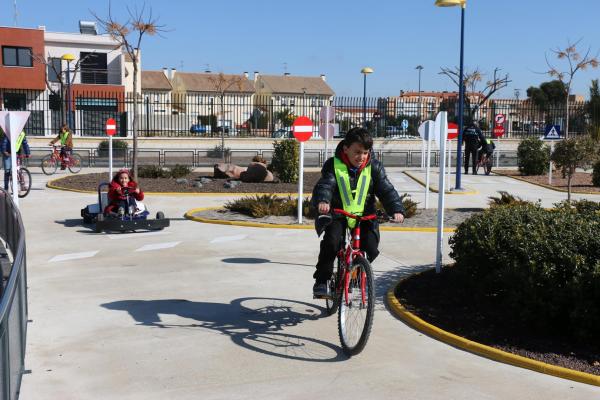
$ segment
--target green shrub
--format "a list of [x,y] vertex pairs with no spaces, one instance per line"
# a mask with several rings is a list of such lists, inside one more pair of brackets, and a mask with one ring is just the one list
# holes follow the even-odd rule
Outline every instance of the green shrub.
[[274,152],[272,162],[273,169],[281,181],[287,183],[294,183],[298,181],[299,167],[299,143],[294,139],[285,139],[287,140],[277,141],[273,142]]
[[600,203],[584,199],[573,201],[566,200],[553,204],[557,210],[572,210],[582,215],[591,215],[596,214],[600,212]]
[[[245,197],[231,201],[225,204],[225,208],[231,211],[236,212],[256,218],[260,218],[270,216],[297,216],[297,212],[298,202],[296,198],[286,197],[280,197],[270,194]],[[310,198],[303,199],[303,215],[307,217],[314,217],[315,215],[310,206]]]
[[487,198],[489,199],[488,204],[491,206],[489,207],[504,206],[521,205],[532,204],[531,202],[524,200],[517,196],[510,194],[505,191],[499,191],[500,197],[491,196]]
[[231,152],[231,149],[226,147],[224,149],[221,145],[217,145],[212,149],[207,152],[207,157],[210,158],[223,158],[223,150],[225,154],[225,158],[229,156]]
[[563,207],[555,210],[545,210],[539,204],[492,207],[481,214],[476,214],[459,225],[454,235],[450,238],[451,256],[456,262],[455,267],[466,286],[465,290],[473,294],[473,301],[485,301],[505,313],[510,322],[538,331],[549,330],[581,340],[587,340],[600,334],[600,237],[597,233],[600,226],[600,217],[598,213],[582,214],[575,209]]
[[[404,207],[405,211],[405,218],[410,218],[416,215],[418,203],[412,200],[412,199],[408,193],[404,193],[400,198]],[[377,200],[376,205],[376,210],[382,212],[386,217],[387,215],[381,201]]]
[[544,145],[543,141],[538,138],[531,137],[522,140],[518,147],[517,153],[518,161],[518,168],[521,174],[526,175],[541,175],[547,172],[549,166],[550,154],[550,146]]
[[175,179],[184,177],[190,174],[192,170],[192,168],[186,165],[177,164],[171,167],[170,166],[168,173],[170,177]]
[[600,161],[597,161],[593,166],[592,178],[592,182],[594,186],[600,186]]
[[[124,140],[117,139],[113,139],[112,143],[113,147],[113,155],[118,157],[122,157],[126,154],[128,147],[128,142]],[[97,149],[99,157],[108,157],[109,144],[109,140],[102,140],[98,145]]]
[[161,178],[165,178],[169,177],[169,173],[161,167],[157,165],[146,165],[138,167],[138,178],[148,178],[152,179]]

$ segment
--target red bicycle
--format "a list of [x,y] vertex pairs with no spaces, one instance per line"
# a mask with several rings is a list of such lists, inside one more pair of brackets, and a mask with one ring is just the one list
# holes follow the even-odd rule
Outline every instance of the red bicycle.
[[51,175],[55,173],[59,165],[63,165],[68,168],[70,172],[77,173],[81,171],[82,165],[82,161],[81,157],[77,154],[73,153],[65,157],[62,156],[60,150],[61,145],[53,145],[53,149],[52,153],[44,157],[41,162],[41,167],[43,172],[47,175]]
[[338,330],[343,352],[349,356],[356,355],[364,349],[369,337],[373,321],[375,299],[374,286],[374,280],[371,266],[364,253],[360,248],[360,222],[377,219],[376,215],[359,216],[347,212],[342,209],[333,209],[334,213],[355,219],[357,222],[355,227],[346,229],[345,243],[339,251],[337,257],[337,265],[328,283],[330,296],[325,298],[327,311],[330,316],[338,310]]

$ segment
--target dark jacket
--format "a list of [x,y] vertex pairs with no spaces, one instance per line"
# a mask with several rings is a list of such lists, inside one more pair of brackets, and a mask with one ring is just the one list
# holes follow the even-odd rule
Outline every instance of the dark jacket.
[[[400,197],[395,189],[388,179],[384,167],[378,160],[371,159],[367,162],[371,164],[371,180],[365,205],[364,215],[374,214],[376,209],[376,197],[381,201],[387,214],[391,216],[397,213],[406,214]],[[313,189],[311,204],[316,208],[320,202],[325,202],[329,204],[331,209],[338,208],[343,210],[343,206],[334,170],[334,158],[329,158],[324,164],[322,168],[321,177]],[[356,189],[358,179],[361,171],[349,169],[350,184],[353,190]],[[337,157],[341,159],[342,147],[342,141],[337,146],[335,153]]]
[[485,142],[485,138],[481,130],[477,127],[472,125],[464,130],[463,138],[463,142],[467,147],[477,149]]
[[[6,157],[5,153],[10,153],[11,151],[11,146],[10,141],[7,136],[8,135],[4,135],[0,143],[0,151],[3,156]],[[30,155],[30,149],[26,138],[24,138],[20,149],[18,153],[21,155]]]

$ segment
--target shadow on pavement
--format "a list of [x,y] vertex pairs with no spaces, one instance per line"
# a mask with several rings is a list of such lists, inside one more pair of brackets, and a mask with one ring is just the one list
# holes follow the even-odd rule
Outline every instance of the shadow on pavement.
[[384,305],[386,302],[387,291],[401,279],[422,271],[433,267],[433,264],[424,264],[422,265],[400,266],[391,270],[383,271],[385,272],[374,271],[375,279],[376,305]]
[[225,263],[240,264],[262,264],[267,263],[285,265],[293,265],[311,267],[315,268],[314,264],[306,264],[296,263],[282,262],[272,261],[268,259],[260,258],[250,258],[241,257],[237,258],[227,258],[220,260]]
[[[151,300],[125,300],[102,304],[101,306],[110,310],[126,311],[139,325],[162,328],[200,328],[212,330],[229,336],[234,343],[244,348],[264,354],[300,361],[325,362],[335,362],[347,359],[336,345],[317,339],[285,333],[284,329],[296,326],[307,321],[314,321],[326,315],[326,311],[321,307],[300,301],[271,298],[250,297],[237,299],[228,304],[221,303],[199,302],[177,299]],[[160,314],[175,316],[197,321],[197,323],[185,324],[167,324],[162,322]]]

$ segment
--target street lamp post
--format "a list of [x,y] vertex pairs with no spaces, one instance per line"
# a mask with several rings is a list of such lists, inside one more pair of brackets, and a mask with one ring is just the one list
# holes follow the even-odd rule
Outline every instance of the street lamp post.
[[363,84],[363,127],[367,128],[366,111],[366,81],[367,74],[371,74],[375,71],[371,68],[369,67],[365,67],[361,69],[361,73],[362,73],[364,77]]
[[458,191],[462,190],[461,183],[462,153],[463,130],[464,124],[463,118],[464,116],[464,83],[463,79],[464,73],[463,74],[464,48],[464,20],[465,16],[466,0],[436,0],[435,5],[439,7],[444,7],[461,6],[461,28],[460,51],[459,89],[459,129],[457,141],[457,149],[456,178],[454,190]]
[[67,61],[66,79],[67,81],[67,124],[70,130],[73,130],[72,118],[71,113],[71,89],[70,66],[70,62],[75,60],[75,56],[69,53],[62,55],[61,59]]
[[418,118],[420,124],[421,118],[421,72],[424,68],[423,66],[419,65],[414,69],[418,69]]

